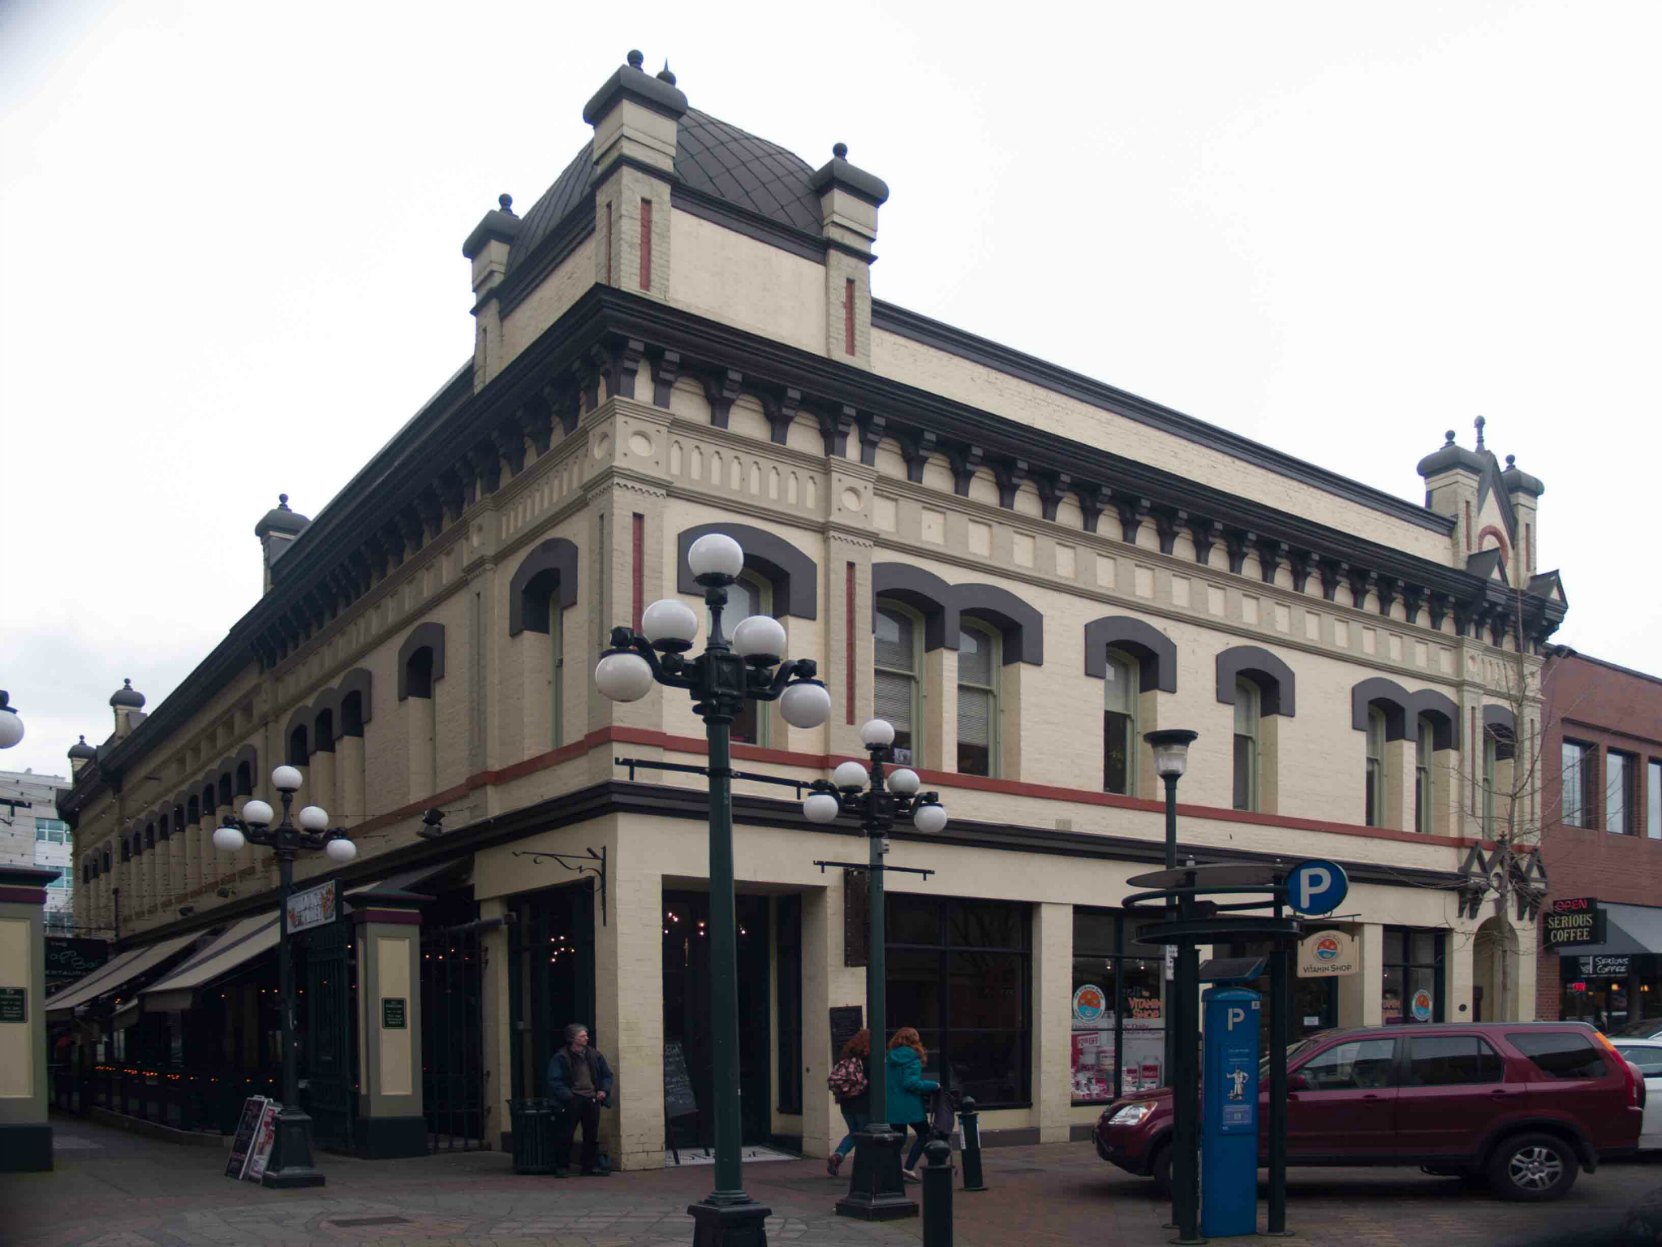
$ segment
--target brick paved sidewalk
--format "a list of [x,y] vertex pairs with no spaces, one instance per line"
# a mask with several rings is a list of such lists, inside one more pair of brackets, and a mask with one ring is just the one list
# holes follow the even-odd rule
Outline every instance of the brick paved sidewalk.
[[[58,1169],[52,1174],[0,1176],[0,1243],[7,1247],[286,1247],[303,1244],[353,1244],[359,1247],[552,1244],[558,1247],[686,1247],[692,1236],[685,1205],[706,1193],[712,1172],[707,1166],[564,1180],[516,1176],[502,1153],[451,1154],[413,1160],[370,1162],[322,1154],[326,1188],[280,1193],[221,1177],[222,1152],[159,1142],[69,1118],[55,1118]],[[1546,1206],[1509,1205],[1410,1170],[1296,1170],[1290,1200],[1291,1247],[1608,1247],[1627,1208],[1662,1185],[1661,1157],[1585,1174],[1566,1200]],[[956,1247],[1154,1247],[1169,1242],[1168,1206],[1152,1198],[1147,1185],[1099,1162],[1088,1144],[1000,1149],[986,1153],[988,1193],[955,1195]],[[917,1247],[922,1228],[917,1220],[874,1226],[834,1216],[831,1207],[846,1185],[826,1177],[821,1161],[747,1164],[746,1190],[773,1209],[768,1238],[775,1247]]]

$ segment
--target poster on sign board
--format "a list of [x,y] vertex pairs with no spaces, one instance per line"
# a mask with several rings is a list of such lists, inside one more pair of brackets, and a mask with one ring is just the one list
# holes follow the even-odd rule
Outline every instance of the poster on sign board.
[[267,1100],[257,1127],[244,1176],[247,1180],[260,1182],[269,1166],[274,1145],[277,1117],[282,1105],[273,1100]]

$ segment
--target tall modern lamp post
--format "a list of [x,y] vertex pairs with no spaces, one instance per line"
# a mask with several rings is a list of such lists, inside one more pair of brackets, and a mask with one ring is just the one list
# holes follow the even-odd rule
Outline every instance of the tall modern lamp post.
[[20,743],[24,735],[24,725],[16,710],[9,703],[9,694],[4,690],[0,690],[0,748],[10,748]]
[[690,692],[694,712],[704,719],[708,744],[711,1003],[715,1153],[714,1190],[688,1210],[695,1220],[695,1247],[761,1247],[766,1241],[764,1223],[771,1210],[748,1197],[741,1185],[736,917],[733,861],[730,729],[747,700],[779,703],[785,721],[802,729],[820,727],[829,717],[831,702],[812,659],[780,660],[787,640],[784,628],[772,616],[751,616],[737,623],[730,643],[721,629],[728,590],[744,568],[741,545],[725,534],[709,533],[695,541],[688,551],[688,564],[703,592],[711,621],[705,651],[696,658],[687,656],[700,627],[697,614],[679,598],[655,601],[642,612],[642,632],[617,626],[595,670],[596,687],[610,700],[637,701],[656,683]]
[[279,862],[278,941],[282,1059],[282,1106],[277,1119],[272,1161],[261,1180],[266,1187],[292,1188],[324,1185],[324,1175],[312,1165],[310,1118],[299,1108],[295,1046],[295,994],[287,925],[288,902],[293,886],[293,863],[301,851],[323,851],[330,860],[341,865],[355,859],[358,850],[342,828],[329,829],[329,816],[323,808],[308,804],[291,819],[292,799],[304,781],[299,769],[285,765],[273,770],[272,781],[282,800],[282,819],[272,827],[274,812],[267,802],[253,798],[243,805],[241,818],[228,817],[213,833],[212,842],[217,850],[234,853],[250,843],[271,848]]
[[[1173,1088],[1174,1137],[1172,1169],[1173,1217],[1184,1242],[1192,1239],[1198,1184],[1198,1120],[1195,1023],[1198,968],[1197,953],[1193,943],[1178,946],[1175,977],[1168,984],[1165,1026],[1165,1067],[1167,1084]],[[1176,795],[1178,782],[1186,770],[1188,750],[1199,734],[1186,728],[1149,731],[1144,738],[1152,748],[1156,773],[1163,779],[1165,795],[1165,866],[1169,870],[1177,867],[1177,832]],[[1167,900],[1166,922],[1174,922],[1178,918],[1174,902]]]
[[921,778],[910,768],[884,769],[891,760],[895,729],[887,720],[873,719],[862,726],[861,741],[872,757],[869,771],[857,761],[839,764],[830,780],[815,781],[803,807],[808,820],[825,825],[844,813],[859,818],[869,846],[867,885],[868,933],[867,937],[866,1012],[872,1047],[868,1093],[872,1120],[856,1137],[856,1154],[849,1192],[836,1206],[838,1214],[876,1220],[917,1215],[917,1205],[904,1193],[900,1157],[904,1136],[893,1131],[886,1119],[886,1074],[882,1043],[886,1034],[885,871],[911,869],[885,866],[889,834],[898,819],[910,818],[917,830],[934,834],[946,827],[947,815],[934,792],[920,794]]

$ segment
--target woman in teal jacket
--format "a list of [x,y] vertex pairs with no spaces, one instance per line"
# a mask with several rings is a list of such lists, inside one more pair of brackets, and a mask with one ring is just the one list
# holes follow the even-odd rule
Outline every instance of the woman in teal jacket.
[[886,1063],[886,1104],[889,1123],[903,1135],[909,1125],[915,1133],[916,1137],[903,1170],[906,1179],[919,1181],[915,1171],[928,1136],[928,1112],[923,1096],[939,1089],[938,1082],[922,1077],[923,1062],[926,1055],[919,1033],[912,1027],[899,1029],[889,1042]]

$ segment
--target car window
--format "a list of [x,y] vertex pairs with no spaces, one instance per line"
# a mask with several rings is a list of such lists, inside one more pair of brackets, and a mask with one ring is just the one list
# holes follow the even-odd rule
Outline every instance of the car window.
[[1390,1038],[1357,1040],[1341,1043],[1313,1057],[1298,1069],[1311,1090],[1378,1088],[1388,1086],[1395,1039]]
[[1409,1037],[1408,1042],[1408,1086],[1435,1086],[1502,1082],[1505,1066],[1498,1053],[1478,1036],[1434,1035]]
[[1506,1034],[1508,1041],[1530,1058],[1537,1067],[1550,1076],[1561,1079],[1593,1079],[1602,1077],[1608,1072],[1608,1066],[1589,1036],[1572,1032],[1515,1032]]
[[1662,1075],[1662,1048],[1656,1048],[1617,1044],[1617,1050],[1626,1059],[1631,1062],[1648,1076]]

